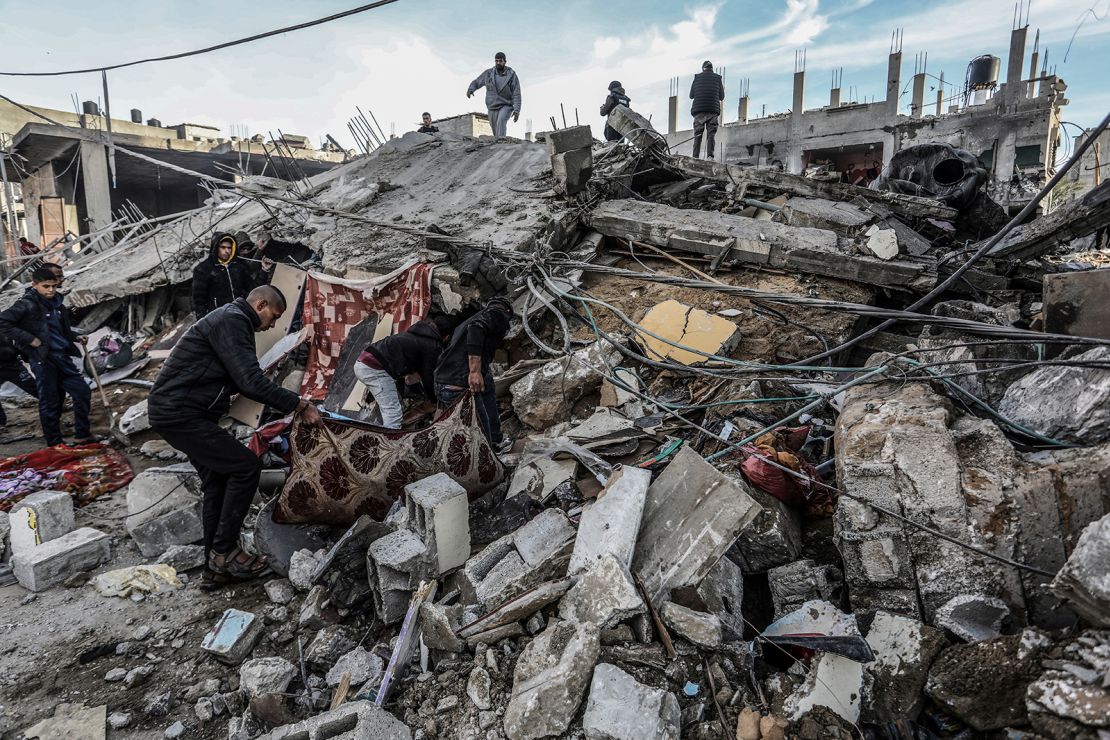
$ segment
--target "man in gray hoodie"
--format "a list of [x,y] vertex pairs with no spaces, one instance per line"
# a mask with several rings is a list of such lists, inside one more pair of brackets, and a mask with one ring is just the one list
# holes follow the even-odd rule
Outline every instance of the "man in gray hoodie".
[[519,80],[514,70],[506,65],[506,54],[498,51],[495,55],[495,66],[486,70],[471,83],[467,92],[467,98],[471,97],[480,88],[485,87],[487,93],[485,100],[491,126],[495,137],[505,137],[508,119],[510,115],[515,123],[519,118],[521,103],[521,93]]

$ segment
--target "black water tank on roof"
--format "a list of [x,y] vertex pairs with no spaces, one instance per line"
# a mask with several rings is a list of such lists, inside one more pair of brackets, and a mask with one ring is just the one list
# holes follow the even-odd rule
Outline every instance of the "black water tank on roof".
[[81,105],[83,113],[87,115],[100,115],[100,112],[97,103],[93,101],[83,101]]
[[983,55],[971,60],[968,76],[968,82],[971,89],[992,88],[997,82],[1000,69],[1000,59],[992,55]]
[[146,125],[154,127],[162,127],[162,122],[158,119],[152,118],[147,120]]
[[137,109],[131,109],[131,122],[138,124],[142,124],[143,120],[141,110]]

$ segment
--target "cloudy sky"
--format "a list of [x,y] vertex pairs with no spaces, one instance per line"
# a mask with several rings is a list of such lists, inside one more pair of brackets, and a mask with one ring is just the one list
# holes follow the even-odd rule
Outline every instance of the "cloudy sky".
[[[900,0],[586,0],[491,2],[468,0],[400,0],[394,4],[325,25],[189,59],[144,65],[109,73],[113,111],[118,118],[134,107],[168,125],[186,121],[253,133],[281,130],[321,139],[326,132],[353,146],[345,124],[359,106],[372,110],[387,133],[415,128],[424,109],[437,118],[482,108],[480,95],[468,101],[465,86],[503,50],[523,82],[523,114],[508,132],[521,137],[530,118],[534,130],[545,130],[563,102],[568,119],[599,125],[598,110],[610,79],[622,80],[636,108],[664,127],[669,78],[680,78],[680,127],[689,127],[687,96],[691,78],[706,58],[726,70],[726,121],[735,119],[740,79],[750,78],[750,115],[789,109],[795,51],[807,50],[807,108],[827,104],[831,70],[843,68],[844,99],[883,98],[892,28],[904,28],[903,82],[909,83],[917,53],[928,52],[928,72],[961,86],[969,59],[988,52],[1006,59],[1015,6],[1007,0],[931,0],[914,4]],[[192,49],[333,13],[357,5],[359,0],[135,2],[70,0],[0,0],[0,14],[8,31],[0,56],[2,71],[46,71],[113,63]],[[1110,0],[1032,0],[1026,66],[1036,28],[1056,72],[1068,82],[1066,120],[1091,127],[1110,109]],[[72,110],[71,97],[97,100],[102,95],[99,74],[34,78],[0,77],[0,90],[21,102]],[[911,96],[906,86],[901,108],[907,112]],[[1086,15],[1065,62],[1070,38]]]

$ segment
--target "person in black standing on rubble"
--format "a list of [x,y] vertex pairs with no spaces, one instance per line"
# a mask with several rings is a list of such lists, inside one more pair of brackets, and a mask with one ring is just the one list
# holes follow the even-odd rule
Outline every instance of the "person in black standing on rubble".
[[435,370],[434,377],[437,397],[442,408],[450,406],[468,389],[474,394],[480,423],[489,443],[499,452],[507,452],[512,442],[503,437],[490,365],[495,352],[502,346],[512,315],[512,305],[506,297],[496,296],[489,301],[485,307],[457,327]]
[[244,262],[237,258],[238,243],[230,233],[218,232],[213,235],[209,256],[193,269],[192,298],[192,309],[198,320],[213,310],[245,296],[252,288],[250,282],[252,277]]
[[383,428],[400,429],[404,420],[398,384],[419,385],[425,397],[432,401],[436,401],[434,373],[443,351],[445,340],[450,336],[457,323],[452,317],[442,315],[417,322],[404,332],[388,336],[368,346],[359,356],[354,365],[354,374],[359,381],[367,386],[378,407]]
[[320,414],[309,401],[275,384],[263,374],[256,359],[254,334],[272,327],[286,310],[285,296],[273,286],[259,286],[243,297],[210,312],[186,331],[165,362],[148,397],[148,416],[152,429],[173,447],[185,453],[200,477],[203,494],[202,514],[208,578],[220,582],[248,579],[263,574],[270,566],[265,556],[247,554],[238,546],[242,525],[257,490],[262,467],[259,458],[217,423],[229,410],[232,396],[238,393],[285,414],[299,413],[306,424],[320,424]]
[[694,119],[693,126],[693,158],[700,158],[703,131],[706,139],[706,154],[709,159],[714,159],[716,133],[719,123],[721,104],[725,97],[724,87],[722,77],[713,71],[713,64],[707,60],[702,64],[702,72],[695,75],[691,86],[690,95],[692,102],[691,113]]
[[[609,83],[607,98],[600,108],[600,115],[606,117],[618,106],[630,107],[630,98],[626,95],[623,87],[619,81],[615,80]],[[621,134],[614,129],[606,122],[604,130],[604,135],[606,140],[612,142],[619,141],[623,138]]]
[[422,124],[416,131],[420,133],[429,134],[438,133],[439,131],[438,127],[432,125],[432,119],[430,113],[424,112],[422,115]]

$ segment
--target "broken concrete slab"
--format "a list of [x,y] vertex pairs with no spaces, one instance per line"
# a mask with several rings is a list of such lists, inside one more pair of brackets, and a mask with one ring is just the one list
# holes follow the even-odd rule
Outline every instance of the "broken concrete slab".
[[792,197],[774,215],[772,220],[792,226],[814,228],[830,230],[846,236],[856,236],[867,226],[875,220],[875,215],[852,203],[840,202],[821,198]]
[[646,686],[616,666],[608,663],[600,663],[594,669],[587,706],[582,719],[583,730],[588,740],[677,740],[680,736],[680,708],[676,697],[671,692]]
[[614,626],[618,623],[645,611],[646,607],[625,564],[612,554],[606,554],[589,569],[566,594],[559,606],[559,618],[580,622],[590,622],[602,629]]
[[82,704],[59,703],[56,707],[52,718],[45,719],[23,730],[23,737],[27,740],[103,740],[106,736],[106,716],[107,704],[89,708]]
[[1098,628],[1110,628],[1110,555],[1110,513],[1090,524],[1083,532],[1070,556],[1053,581],[1051,587],[1054,593],[1068,602],[1083,619]]
[[336,709],[322,713],[303,721],[278,728],[263,736],[258,740],[363,740],[367,738],[378,740],[412,740],[412,734],[407,726],[384,709],[369,701],[353,701],[341,705]]
[[864,665],[834,653],[817,653],[811,661],[802,683],[784,700],[783,711],[788,719],[797,720],[815,707],[826,707],[852,724],[859,721]]
[[584,696],[600,652],[599,631],[595,625],[553,620],[545,630],[524,648],[515,666],[512,693],[504,715],[504,732],[510,740],[528,740],[562,734],[570,725]]
[[10,512],[9,521],[10,531],[8,537],[13,555],[17,555],[71,532],[76,528],[73,500],[69,493],[57,491],[38,491],[21,499]]
[[671,299],[659,303],[652,307],[638,323],[642,330],[637,333],[638,339],[644,346],[646,357],[657,360],[672,360],[687,365],[697,365],[711,360],[711,356],[729,355],[741,340],[739,327],[731,321]]
[[1110,440],[1110,374],[1098,366],[1110,360],[1110,347],[1097,347],[1069,358],[1077,363],[1096,363],[1095,366],[1070,365],[1066,366],[1042,366],[1028,373],[1008,387],[998,406],[999,412],[1013,421],[1050,438],[1087,445]]
[[612,556],[627,569],[631,564],[652,473],[645,469],[621,466],[617,468],[595,500],[584,508],[580,518],[573,551],[571,556],[568,574],[573,575],[589,570],[607,556]]
[[710,649],[715,649],[720,646],[722,639],[722,628],[720,620],[716,615],[695,611],[669,601],[664,603],[660,609],[660,615],[665,623],[676,635],[684,638],[698,646]]
[[774,606],[774,618],[778,619],[799,608],[807,601],[819,600],[839,602],[843,585],[843,576],[834,565],[819,565],[812,560],[807,559],[798,561],[769,570],[767,576]]
[[361,647],[357,647],[340,657],[328,671],[325,678],[328,687],[337,687],[343,679],[344,675],[349,675],[349,685],[356,686],[369,682],[376,684],[380,681],[385,669],[385,664],[382,658],[372,652]]
[[483,616],[463,626],[458,632],[460,637],[467,638],[503,625],[519,621],[532,615],[563,597],[574,583],[571,578],[563,578],[556,581],[544,583],[508,600]]
[[1092,739],[1104,736],[1110,727],[1110,681],[1106,680],[1110,651],[1110,633],[1104,630],[1087,630],[1070,638],[1059,647],[1060,660],[1042,661],[1046,669],[1029,687],[1026,694],[1026,707],[1034,730],[1041,736]]
[[204,636],[201,643],[201,648],[212,655],[218,660],[229,665],[239,665],[253,650],[255,645],[264,632],[264,621],[253,613],[235,609],[227,609],[216,623]]
[[[742,609],[744,593],[743,570],[726,556],[719,559],[717,563],[702,580],[693,591],[697,598],[699,609],[714,614],[721,622],[724,640],[742,640],[745,632],[745,623]],[[672,597],[679,599],[676,592],[672,591]]]
[[1010,608],[1000,599],[979,594],[962,594],[953,598],[937,609],[933,622],[936,627],[947,629],[962,640],[973,642],[1001,636],[1003,623],[1010,617]]
[[462,652],[464,643],[456,634],[459,629],[459,622],[462,616],[463,610],[462,605],[446,606],[425,601],[420,607],[420,623],[421,637],[425,646],[430,649],[448,652]]
[[729,556],[733,558],[749,573],[760,573],[798,560],[802,551],[801,516],[786,503],[752,486],[748,491],[762,509],[748,527],[743,530],[729,551]]
[[128,517],[126,521],[127,530],[145,557],[156,557],[173,545],[191,544],[202,540],[200,480],[192,466],[185,463],[161,468],[150,468],[138,474],[130,483],[127,490]]
[[305,663],[315,670],[326,673],[340,658],[358,646],[360,636],[350,627],[343,625],[327,625],[319,630],[306,647],[304,653]]
[[589,147],[552,155],[551,160],[553,177],[555,182],[554,192],[561,194],[572,195],[584,190],[592,175],[593,169],[592,151]]
[[656,607],[667,600],[672,589],[698,585],[738,536],[762,510],[749,494],[749,487],[740,480],[732,479],[717,470],[689,447],[684,446],[649,488],[631,570],[642,579],[649,598]]
[[1049,642],[1042,633],[1029,628],[1022,633],[945,648],[932,663],[924,692],[942,707],[953,713],[976,730],[982,732],[1028,723],[1028,716],[1025,701],[1027,686],[1041,674],[1040,659]]
[[80,528],[13,556],[12,563],[13,572],[21,587],[33,592],[43,591],[64,581],[76,573],[91,570],[111,559],[111,539],[107,534],[91,528]]
[[[538,501],[543,501],[560,486],[576,479],[577,461],[573,459],[557,460],[546,457],[541,457],[525,465],[517,465],[505,498],[510,499],[523,492]],[[528,457],[532,451],[528,448],[534,443],[531,441],[525,445],[522,457]]]
[[546,509],[513,534],[513,542],[523,561],[529,567],[538,566],[564,547],[565,543],[575,537],[576,531],[564,513],[557,509]]
[[603,372],[616,360],[617,352],[603,343],[598,342],[574,352],[571,356],[554,360],[531,372],[510,386],[513,408],[522,422],[535,429],[542,430],[568,418],[574,403],[583,396],[599,388],[603,377],[594,367]]
[[865,722],[886,723],[914,717],[920,713],[925,701],[923,690],[932,661],[946,644],[941,632],[918,621],[899,615],[878,611],[873,619],[866,638],[875,656],[875,660],[864,665],[864,676],[861,717]]

